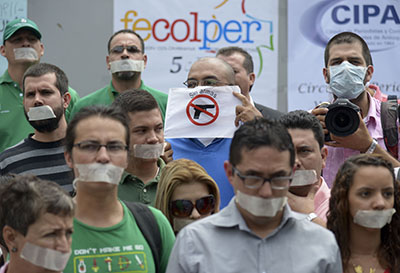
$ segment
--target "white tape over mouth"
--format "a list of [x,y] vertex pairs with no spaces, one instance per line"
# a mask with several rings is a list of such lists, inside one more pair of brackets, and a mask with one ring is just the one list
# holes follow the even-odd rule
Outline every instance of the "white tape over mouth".
[[37,52],[33,48],[29,47],[24,47],[22,48],[15,48],[14,51],[14,56],[15,60],[32,60],[34,61],[39,60]]
[[291,183],[290,186],[304,186],[313,184],[317,182],[317,175],[315,170],[296,170],[294,173],[294,175]]
[[236,201],[242,208],[246,210],[250,213],[255,216],[264,217],[274,217],[280,211],[281,211],[284,206],[287,202],[287,197],[269,198],[262,198],[246,194],[241,192],[237,189],[236,197]]
[[134,157],[138,158],[149,159],[159,158],[160,156],[164,154],[164,148],[166,143],[161,143],[157,144],[135,144],[133,147],[133,151]]
[[176,232],[178,232],[186,226],[196,221],[196,219],[183,218],[179,218],[175,217],[173,219],[173,230]]
[[124,168],[116,166],[112,164],[90,163],[92,164],[74,164],[77,169],[79,174],[79,176],[73,180],[73,185],[76,190],[76,181],[87,182],[103,182],[118,185],[120,181]]
[[393,215],[396,211],[394,208],[390,208],[392,209],[380,210],[358,210],[356,214],[353,219],[354,223],[358,224],[364,227],[378,229],[380,229],[385,226],[385,225],[390,223]]
[[56,117],[53,110],[50,106],[46,105],[42,105],[44,106],[33,107],[29,108],[29,110],[27,114],[29,119],[29,121],[46,120],[47,119],[56,118]]
[[71,252],[64,253],[51,249],[42,247],[26,242],[21,252],[20,256],[25,260],[35,265],[49,270],[58,271],[63,271],[69,259]]
[[127,71],[131,71],[140,72],[144,71],[144,61],[142,60],[122,59],[124,60],[121,60],[110,62],[110,69],[111,73],[122,72]]

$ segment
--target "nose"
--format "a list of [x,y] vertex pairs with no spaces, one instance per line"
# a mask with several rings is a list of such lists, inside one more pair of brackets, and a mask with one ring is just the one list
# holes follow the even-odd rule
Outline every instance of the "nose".
[[385,198],[381,195],[383,194],[376,194],[378,195],[374,198],[372,206],[373,210],[381,210],[385,209]]
[[197,219],[201,218],[201,215],[196,208],[197,207],[194,207],[190,216],[190,219]]
[[148,134],[146,141],[147,144],[156,144],[160,141],[159,140],[155,131],[153,130],[151,130]]
[[28,39],[29,38],[23,38],[23,42],[22,47],[31,47],[31,45]]
[[59,237],[58,236],[55,245],[55,250],[56,250],[63,253],[68,253],[70,250],[71,246],[72,238],[66,235],[63,235]]
[[122,53],[121,54],[121,59],[129,59],[129,55],[127,50],[128,49],[124,48]]
[[34,106],[40,106],[44,105],[43,99],[41,95],[40,96],[40,92],[36,92],[34,100]]
[[295,169],[301,169],[301,165],[302,167],[301,162],[302,161],[300,161],[298,156],[296,152],[295,159]]
[[273,194],[271,186],[269,182],[265,182],[260,188],[258,192],[259,196],[263,198],[269,198],[273,197]]
[[105,164],[109,162],[110,162],[110,158],[108,153],[106,149],[106,147],[102,146],[98,151],[96,155],[96,161],[97,163],[101,163]]

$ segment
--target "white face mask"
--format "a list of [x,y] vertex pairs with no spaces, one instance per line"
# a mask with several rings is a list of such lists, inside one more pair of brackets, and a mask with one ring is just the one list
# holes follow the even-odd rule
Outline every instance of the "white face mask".
[[44,106],[33,107],[29,108],[29,110],[27,113],[30,122],[31,121],[44,120],[54,118],[56,118],[56,114],[55,116],[53,109],[49,106],[47,105],[42,105]]
[[159,158],[164,152],[164,143],[161,143],[157,144],[135,144],[133,147],[133,151],[134,157],[138,158],[149,159]]
[[330,77],[329,88],[332,93],[339,98],[345,98],[350,100],[356,98],[365,90],[364,81],[365,75],[368,67],[356,66],[346,61],[344,61],[339,65],[331,66],[329,67]]
[[37,52],[33,48],[29,47],[24,47],[22,48],[15,48],[14,50],[14,54],[15,60],[28,60],[35,61],[39,60]]
[[175,232],[179,232],[181,229],[190,224],[196,221],[196,219],[182,218],[173,217],[173,228]]
[[111,73],[121,72],[128,71],[140,72],[144,71],[144,61],[142,60],[122,59],[124,60],[121,60],[110,62],[110,69]]
[[392,216],[396,211],[394,208],[390,208],[392,209],[382,210],[361,210],[357,211],[357,212],[353,219],[354,223],[355,223],[364,227],[378,229],[380,229],[391,222]]
[[75,164],[76,169],[78,170],[79,176],[73,180],[73,185],[76,190],[76,181],[87,182],[103,182],[118,185],[120,181],[124,168],[119,167],[112,164],[90,163],[92,164]]
[[317,178],[316,171],[314,170],[296,170],[295,172],[291,183],[290,186],[304,186],[316,183],[317,182]]
[[254,196],[248,195],[237,190],[236,197],[236,201],[240,206],[242,208],[246,210],[250,213],[255,216],[264,217],[274,217],[280,211],[281,211],[284,206],[287,202],[287,197],[269,198],[262,198]]
[[58,271],[63,271],[69,259],[71,252],[65,253],[60,252],[55,250],[42,247],[27,242],[24,246],[21,252],[20,256],[25,260],[35,265],[49,270]]

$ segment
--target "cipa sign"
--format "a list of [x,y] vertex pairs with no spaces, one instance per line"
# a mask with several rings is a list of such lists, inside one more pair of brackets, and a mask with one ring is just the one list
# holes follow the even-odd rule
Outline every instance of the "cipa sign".
[[336,34],[345,31],[349,31],[357,33],[365,39],[369,46],[371,51],[378,51],[387,50],[400,45],[400,0],[387,1],[359,0],[332,1],[322,1],[315,4],[308,9],[302,16],[300,22],[300,29],[304,36],[314,43],[324,47],[330,38]]

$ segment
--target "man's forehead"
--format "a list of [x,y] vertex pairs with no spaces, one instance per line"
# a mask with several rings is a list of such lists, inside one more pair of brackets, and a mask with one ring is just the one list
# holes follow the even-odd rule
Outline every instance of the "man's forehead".
[[358,56],[363,58],[362,51],[362,46],[360,42],[355,41],[351,43],[347,43],[333,44],[331,45],[329,51],[329,60],[343,56],[343,54],[350,54],[354,56]]
[[197,80],[208,78],[216,78],[219,80],[226,80],[227,77],[223,67],[219,66],[218,65],[217,63],[208,61],[200,61],[202,62],[197,62],[193,64],[190,70],[188,75],[188,79],[199,79]]
[[118,34],[112,39],[110,44],[111,46],[111,48],[117,45],[122,45],[122,43],[129,44],[133,44],[135,45],[142,50],[141,46],[141,42],[139,38],[134,34],[132,33],[124,32]]

